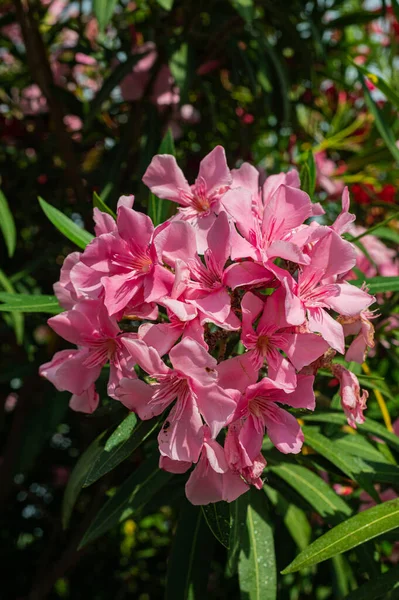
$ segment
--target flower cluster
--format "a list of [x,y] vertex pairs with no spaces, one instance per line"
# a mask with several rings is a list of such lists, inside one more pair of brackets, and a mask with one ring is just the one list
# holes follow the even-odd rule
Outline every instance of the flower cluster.
[[362,392],[355,376],[340,363],[331,363],[335,353],[345,354],[345,332],[360,337],[351,353],[360,359],[371,336],[367,310],[375,298],[345,280],[357,261],[354,246],[342,237],[355,218],[349,212],[348,190],[343,191],[342,212],[330,227],[310,218],[325,212],[301,190],[297,171],[268,176],[261,186],[258,171],[247,162],[230,172],[223,148],[218,146],[202,160],[196,181],[190,186],[172,155],[155,156],[142,179],[157,197],[177,203],[177,213],[156,228],[149,217],[133,208],[133,196],[120,197],[116,219],[94,208],[95,237],[82,253],[74,252],[65,259],[55,293],[66,311],[49,319],[49,326],[78,348],[59,352],[39,371],[58,388],[72,393],[71,408],[84,412],[93,412],[100,401],[94,385],[103,367],[109,363],[108,396],[122,403],[144,420],[163,414],[163,423],[158,436],[161,468],[177,474],[192,469],[186,485],[186,495],[194,505],[235,499],[251,485],[262,487],[261,476],[266,463],[261,451],[265,433],[281,453],[300,453],[304,435],[291,409],[315,410],[314,379],[319,367],[330,368],[341,383],[342,406],[352,427],[362,422],[367,394]]

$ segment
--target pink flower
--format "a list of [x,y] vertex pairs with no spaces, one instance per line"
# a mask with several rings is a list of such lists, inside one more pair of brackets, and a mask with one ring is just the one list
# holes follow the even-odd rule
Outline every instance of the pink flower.
[[153,158],[146,172],[143,177],[143,181],[157,197],[173,201],[180,205],[178,215],[174,217],[188,221],[195,228],[197,236],[198,252],[202,254],[206,248],[206,236],[216,219],[216,215],[221,210],[220,201],[223,195],[229,188],[232,182],[232,178],[227,165],[224,149],[220,146],[216,146],[201,162],[198,176],[194,184],[190,186],[181,170],[178,166],[174,157],[170,155],[158,155]]
[[49,319],[48,323],[56,333],[68,341],[77,345],[79,349],[64,350],[56,353],[51,362],[42,365],[39,370],[40,374],[49,380],[60,391],[66,390],[81,398],[72,398],[72,408],[93,407],[98,403],[98,397],[94,395],[94,389],[92,385],[99,377],[102,367],[109,362],[110,366],[110,372],[108,386],[108,394],[114,398],[115,388],[123,376],[136,377],[133,368],[134,364],[124,346],[122,340],[135,334],[125,334],[121,332],[115,320],[109,317],[105,308],[102,304],[96,301],[86,301],[77,304],[74,308]]
[[366,390],[360,390],[359,382],[355,374],[354,374],[339,364],[332,364],[332,371],[335,377],[337,377],[340,383],[340,389],[341,403],[349,425],[356,429],[356,423],[362,424],[365,420],[363,412],[366,408],[367,399],[369,394]]
[[[163,226],[155,230],[151,220],[147,215],[137,212],[131,208],[132,197],[125,197],[118,205],[117,229],[107,233],[102,233],[87,246],[79,262],[71,271],[71,278],[75,286],[88,296],[98,297],[104,289],[104,303],[111,316],[121,312],[130,304],[150,303],[169,293],[172,287],[174,278],[172,273],[163,267],[159,262],[154,239]],[[114,227],[114,225],[107,222],[107,226]]]
[[[321,337],[311,333],[286,333],[288,324],[283,314],[279,314],[279,306],[284,305],[284,292],[280,287],[280,291],[275,292],[264,302],[249,291],[245,294],[242,301],[242,339],[244,346],[248,349],[255,368],[260,369],[266,360],[267,364],[269,377],[277,381],[282,388],[288,391],[295,389],[296,383],[295,369],[300,370],[314,361],[327,351],[329,346]],[[257,319],[261,315],[255,332],[252,325]],[[288,358],[284,358],[280,351],[284,351]]]
[[353,246],[342,239],[331,229],[325,234],[324,227],[318,227],[315,231],[315,236],[324,235],[313,246],[309,254],[310,265],[304,267],[299,273],[297,282],[286,272],[273,270],[279,275],[286,290],[286,300],[285,304],[287,321],[295,326],[303,323],[307,314],[309,331],[320,333],[330,346],[339,352],[344,353],[344,336],[342,326],[325,309],[332,309],[345,316],[355,316],[372,304],[375,299],[364,291],[345,282],[341,283],[335,283],[336,278],[350,270],[355,262]]
[[[295,391],[287,393],[274,381],[265,376],[260,382],[251,385],[242,393],[238,400],[237,407],[234,417],[236,421],[231,435],[236,438],[235,445],[241,445],[241,452],[245,457],[241,464],[244,467],[251,466],[247,463],[257,460],[261,451],[265,429],[272,442],[281,453],[300,453],[304,438],[301,429],[295,417],[283,409],[279,407],[277,403],[284,404],[297,408],[305,408],[314,411],[315,401],[313,389],[314,376],[299,375]],[[229,441],[226,446],[228,461],[232,461],[230,451],[232,445]]]
[[198,342],[186,337],[169,352],[172,369],[165,365],[154,348],[148,347],[142,340],[124,340],[126,348],[134,360],[157,383],[147,384],[137,379],[122,379],[116,394],[123,404],[138,414],[140,418],[146,420],[160,414],[176,400],[174,405],[158,436],[159,446],[161,454],[173,460],[197,462],[202,448],[202,416],[209,427],[214,439],[234,412],[235,403],[230,397],[217,383],[216,361]]
[[350,345],[346,353],[345,358],[347,362],[355,361],[361,364],[364,362],[368,348],[374,348],[374,327],[370,320],[378,316],[372,311],[364,310],[359,315],[352,317],[348,317],[342,316],[338,317],[338,321],[343,325],[344,333],[345,337],[352,335],[356,336]]
[[330,197],[334,197],[338,195],[343,191],[344,185],[343,181],[333,177],[337,169],[336,164],[332,160],[328,158],[325,151],[316,152],[314,156],[317,173],[317,185],[324,190]]

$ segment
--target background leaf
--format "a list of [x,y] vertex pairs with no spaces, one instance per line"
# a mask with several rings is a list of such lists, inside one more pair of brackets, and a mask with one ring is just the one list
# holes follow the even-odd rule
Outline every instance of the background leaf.
[[11,258],[14,254],[16,246],[16,230],[14,220],[11,212],[9,208],[7,200],[5,196],[0,189],[0,227],[2,231],[5,242],[7,247],[8,255]]
[[94,236],[77,225],[60,211],[39,197],[39,202],[42,209],[47,217],[58,230],[66,237],[75,244],[82,249],[84,249]]

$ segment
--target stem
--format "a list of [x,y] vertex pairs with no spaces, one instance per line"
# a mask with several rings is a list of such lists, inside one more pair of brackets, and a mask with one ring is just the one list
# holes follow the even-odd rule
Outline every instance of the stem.
[[[388,431],[393,432],[392,422],[389,413],[384,399],[380,391],[376,389],[373,389],[375,395],[380,409],[382,414],[385,425]],[[363,371],[368,375],[371,375],[371,371],[368,365],[364,362],[362,366]]]

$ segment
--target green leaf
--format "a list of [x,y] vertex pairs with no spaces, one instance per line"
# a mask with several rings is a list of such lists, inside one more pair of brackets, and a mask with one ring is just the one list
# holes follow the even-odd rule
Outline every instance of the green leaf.
[[172,10],[174,2],[174,0],[157,0],[157,2],[164,10],[168,11],[168,12]]
[[371,278],[359,280],[351,280],[351,284],[361,287],[363,284],[365,282],[369,288],[369,293],[373,294],[394,291],[399,291],[399,277],[385,277],[380,276]]
[[249,492],[249,501],[246,518],[246,527],[241,529],[241,548],[238,567],[239,581],[241,596],[242,600],[275,600],[277,592],[276,563],[273,537],[272,520],[269,514],[266,496],[262,490],[256,490],[252,488]]
[[246,22],[251,23],[254,17],[254,0],[231,0],[233,6],[237,12]]
[[169,67],[183,98],[186,98],[188,93],[189,75],[189,47],[187,43],[183,43],[171,56],[169,62]]
[[87,473],[90,468],[93,461],[101,454],[103,447],[103,439],[106,433],[104,432],[95,439],[80,457],[73,470],[64,493],[62,508],[62,525],[65,530],[68,526],[71,515],[78,496],[83,486]]
[[60,307],[56,296],[44,295],[17,294],[6,292],[0,292],[0,301],[4,304],[0,304],[0,311],[7,312],[20,312],[29,313],[27,312],[40,313],[57,314],[63,311],[64,309]]
[[202,509],[207,523],[211,531],[221,544],[227,548],[229,548],[230,531],[230,508],[227,502],[220,501],[222,502],[212,503],[208,505],[202,506]]
[[[369,418],[367,418],[363,424],[358,424],[357,427],[360,432],[364,431],[365,432],[382,439],[389,445],[398,450],[399,450],[399,437],[387,430],[386,427],[375,421]],[[304,421],[309,422],[315,421],[316,422],[325,422],[331,424],[342,425],[346,425],[347,423],[345,416],[339,412],[334,412],[326,411],[325,413],[321,413],[310,415],[305,415],[302,417]]]
[[263,488],[269,499],[275,508],[276,512],[281,516],[288,531],[300,550],[304,550],[309,544],[312,530],[306,515],[304,511],[294,504],[286,500],[280,492],[265,484]]
[[93,206],[97,208],[102,212],[106,213],[113,217],[115,219],[116,219],[116,215],[112,209],[105,204],[105,203],[101,198],[95,191],[93,194]]
[[9,257],[11,258],[15,252],[16,242],[16,229],[13,217],[8,205],[6,198],[0,189],[0,225],[6,245]]
[[41,207],[47,217],[56,228],[67,238],[83,250],[94,236],[85,230],[76,225],[74,222],[57,209],[49,204],[40,197],[38,199]]
[[348,13],[329,21],[325,24],[326,29],[330,29],[343,28],[348,26],[357,25],[361,25],[366,24],[382,16],[382,12],[362,11],[355,11],[357,12]]
[[323,518],[332,523],[336,523],[346,516],[350,515],[352,511],[350,507],[345,503],[343,499],[339,496],[317,475],[303,466],[285,463],[277,466],[273,466],[269,467],[271,471],[277,475],[287,483],[309,503]]
[[159,419],[155,420],[142,421],[136,426],[137,419],[135,414],[131,413],[124,419],[107,441],[102,453],[93,462],[92,466],[85,479],[84,488],[92,484],[104,475],[112,470],[133,453],[142,442],[149,437],[159,424]]
[[[148,213],[154,224],[156,226],[163,222],[168,218],[173,202],[163,199],[159,199],[151,191],[149,199],[149,206]],[[175,157],[175,147],[172,133],[170,127],[161,142],[158,150],[158,154],[169,154]]]
[[387,572],[375,578],[373,578],[346,596],[344,600],[384,600],[388,598],[388,593],[393,590],[399,588],[399,566],[395,566]]
[[105,28],[108,24],[111,19],[115,9],[118,0],[93,0],[93,11],[98,21],[100,31],[103,32]]
[[339,438],[333,440],[332,442],[341,454],[346,453],[359,457],[366,461],[372,461],[390,464],[387,458],[366,439],[362,435],[355,433],[351,434],[347,434]]
[[374,101],[367,87],[363,76],[360,70],[358,68],[358,76],[362,86],[366,103],[370,112],[374,116],[375,124],[379,132],[387,147],[396,161],[399,162],[399,149],[396,145],[396,139],[391,126],[386,123],[381,110],[378,107]]
[[158,466],[159,458],[159,454],[155,451],[151,456],[146,459],[119,488],[116,492],[105,504],[97,514],[86,532],[80,544],[79,548],[83,547],[97,539],[117,524],[125,520],[145,505],[157,491],[161,489],[172,476],[172,474],[162,470]]
[[311,150],[309,150],[304,161],[300,172],[301,188],[304,192],[305,191],[312,199],[315,191],[316,181],[316,168],[314,159],[313,154]]
[[[24,319],[23,315],[13,311],[9,311],[14,313],[5,318],[6,322],[8,318],[13,324],[16,340],[18,345],[21,345],[23,341],[24,331]],[[11,282],[4,272],[0,269],[0,284],[6,292],[4,293],[10,295],[12,299],[16,294],[13,286]],[[1,292],[0,297],[1,299]],[[0,307],[1,310],[1,304]]]
[[208,579],[212,555],[212,546],[214,539],[205,521],[204,514],[200,506],[194,506],[184,499],[180,513],[178,523],[168,564],[165,596],[165,600],[199,600],[207,597]]
[[396,231],[388,227],[381,227],[376,230],[374,235],[381,239],[388,241],[394,242],[394,243],[399,245],[399,233]]
[[241,529],[245,527],[247,509],[249,498],[248,494],[243,494],[234,501],[230,503],[230,529],[228,549],[227,569],[230,576],[237,572],[239,556],[241,548]]
[[360,513],[338,525],[319,538],[295,558],[293,562],[282,572],[283,574],[295,572],[305,567],[310,567],[336,555],[349,550],[395,528],[399,527],[399,499],[395,499],[369,509]]
[[[396,211],[388,217],[381,222],[374,225],[355,237],[351,237],[350,240],[353,244],[359,241],[360,239],[373,233],[389,223],[392,220],[399,217],[399,211]],[[372,260],[370,256],[370,259],[367,255],[368,260]],[[365,253],[366,254],[367,250]]]
[[305,436],[305,443],[318,453],[329,461],[351,479],[357,481],[362,488],[377,502],[381,502],[379,496],[370,480],[366,478],[365,473],[372,470],[366,463],[359,458],[341,453],[333,441],[331,441],[312,427],[308,427],[304,426],[302,429]]
[[369,70],[361,65],[356,64],[351,59],[351,63],[366,77],[370,80],[372,84],[376,86],[387,98],[396,108],[399,108],[399,95],[378,75],[369,71]]

